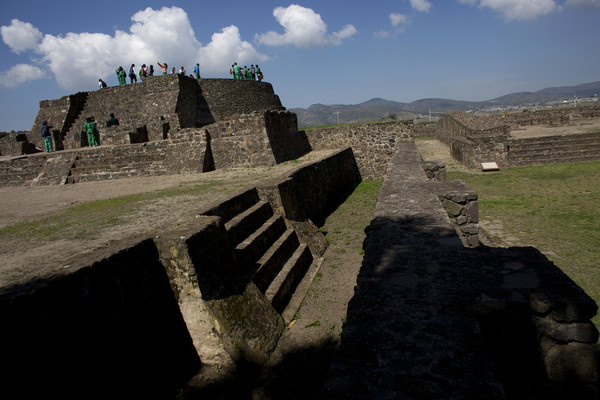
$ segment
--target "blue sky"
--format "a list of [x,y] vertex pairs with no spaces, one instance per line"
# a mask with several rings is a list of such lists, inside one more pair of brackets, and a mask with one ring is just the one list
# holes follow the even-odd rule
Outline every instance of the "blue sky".
[[534,91],[553,86],[568,86],[600,80],[600,0],[450,0],[298,1],[294,3],[277,1],[237,2],[197,1],[193,2],[121,1],[106,0],[101,3],[74,1],[47,2],[20,0],[0,3],[0,131],[31,130],[41,100],[58,98],[73,93],[98,89],[98,77],[112,86],[118,84],[114,70],[119,66],[166,63],[191,72],[196,62],[200,63],[203,78],[227,78],[232,62],[242,65],[258,64],[286,108],[305,108],[315,103],[332,104],[357,104],[376,97],[405,102],[434,97],[473,101],[484,100],[519,91]]

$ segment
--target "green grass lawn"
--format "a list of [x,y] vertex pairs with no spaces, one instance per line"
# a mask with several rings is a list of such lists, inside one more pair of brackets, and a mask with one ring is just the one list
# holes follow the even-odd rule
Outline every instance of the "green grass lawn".
[[[473,174],[461,172],[448,172],[448,180],[462,180],[479,194],[480,221],[485,222],[500,221],[504,232],[518,239],[518,244],[534,246],[543,252],[578,284],[600,305],[600,162],[587,162],[538,166],[514,167],[497,172],[482,174]],[[596,326],[600,328],[600,316],[593,319]]]

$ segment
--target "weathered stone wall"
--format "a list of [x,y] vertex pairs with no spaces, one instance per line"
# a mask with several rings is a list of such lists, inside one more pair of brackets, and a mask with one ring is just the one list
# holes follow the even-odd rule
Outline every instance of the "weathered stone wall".
[[225,120],[237,114],[248,114],[255,111],[270,110],[285,110],[278,96],[274,94],[273,88],[270,83],[243,80],[223,79],[201,79],[199,82],[202,94],[214,118],[214,121],[220,121]]
[[339,201],[336,195],[349,193],[353,186],[361,182],[361,176],[351,148],[347,148],[340,151],[333,156],[312,164],[291,174],[290,178],[279,185],[279,191],[281,195],[282,206],[288,219],[296,221],[301,221],[307,218],[315,222],[316,226],[321,226],[326,216],[330,214]]
[[265,126],[266,131],[276,162],[279,163],[295,159],[309,152],[310,146],[304,133],[298,132],[297,114],[285,111],[268,111],[264,113]]
[[297,118],[295,114],[287,111],[265,111],[238,115],[228,120],[219,122],[207,126],[202,129],[208,136],[216,170],[231,167],[259,165],[272,165],[300,157],[309,151],[308,143],[303,135],[297,131]]
[[0,161],[0,186],[60,184],[94,180],[115,179],[128,177],[208,172],[214,169],[214,164],[205,139],[201,134],[191,140],[181,139],[170,139],[152,142],[124,145],[104,146],[96,148],[83,148],[51,153],[38,153]]
[[[4,327],[0,332],[0,345],[4,362],[7,366],[0,392],[4,398],[11,398],[24,393],[35,397],[53,393],[88,393],[93,387],[94,397],[113,397],[117,392],[121,396],[135,398],[139,396],[169,398],[197,371],[201,363],[169,285],[169,281],[152,240],[132,239],[93,254],[72,259],[62,274],[25,283],[21,286],[3,288],[0,298],[0,317]],[[30,385],[33,378],[38,383]]]
[[509,135],[509,124],[500,124],[496,121],[486,118],[476,117],[460,111],[455,111],[446,114],[436,125],[436,138],[450,147],[451,154],[454,158],[471,167],[477,167],[483,162],[495,162],[500,166],[508,166],[508,148],[507,143]]
[[88,93],[84,92],[79,93],[62,97],[62,98],[54,100],[44,100],[40,101],[40,109],[36,118],[30,135],[28,135],[28,141],[35,144],[38,149],[44,149],[44,142],[40,134],[43,121],[46,121],[53,126],[52,131],[54,149],[59,150],[65,148],[64,138],[81,111],[85,103]]
[[0,156],[5,155],[14,155],[31,154],[39,151],[40,148],[36,149],[36,143],[30,143],[28,139],[30,135],[22,133],[17,134],[15,133],[10,133],[4,137],[0,137]]
[[360,170],[363,180],[382,179],[387,163],[392,156],[397,143],[412,141],[414,136],[409,127],[401,122],[390,122],[390,123],[355,125],[309,130],[306,131],[306,135],[313,150],[351,147]]
[[436,125],[436,138],[449,145],[453,158],[472,168],[479,168],[483,162],[495,162],[501,167],[567,162],[591,161],[600,159],[600,137],[597,133],[564,135],[519,139],[510,138],[509,131],[523,125],[567,125],[572,120],[595,117],[600,114],[600,106],[595,105],[574,109],[546,110],[479,117],[456,111],[446,114]]
[[23,156],[0,162],[0,186],[15,186],[22,185],[26,182],[29,182],[39,175],[47,160],[47,153],[41,153],[35,155]]
[[455,136],[462,137],[475,137],[488,136],[509,137],[509,125],[505,124],[500,124],[496,121],[471,115],[460,111],[454,111],[445,114],[443,118],[440,119],[436,125],[436,138],[444,143],[450,145],[450,139]]

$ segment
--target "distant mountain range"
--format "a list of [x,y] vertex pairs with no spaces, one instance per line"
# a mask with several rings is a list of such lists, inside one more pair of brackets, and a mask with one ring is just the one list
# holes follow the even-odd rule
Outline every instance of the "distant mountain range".
[[293,108],[289,110],[297,114],[299,126],[309,126],[372,121],[387,119],[392,114],[399,120],[413,118],[418,115],[431,113],[436,116],[450,111],[459,110],[464,111],[541,104],[566,100],[575,96],[579,98],[592,97],[600,93],[600,81],[583,84],[574,86],[554,87],[543,89],[536,92],[522,92],[505,95],[494,99],[480,102],[474,102],[435,98],[429,99],[423,99],[407,103],[392,101],[379,98],[375,98],[356,105],[332,105],[314,104],[306,109],[298,108]]

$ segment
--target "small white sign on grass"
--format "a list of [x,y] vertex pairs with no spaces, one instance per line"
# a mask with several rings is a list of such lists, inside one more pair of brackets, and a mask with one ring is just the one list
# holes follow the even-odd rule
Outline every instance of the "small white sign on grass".
[[481,163],[481,165],[482,171],[486,172],[487,171],[498,171],[499,169],[498,164],[497,166],[496,162],[483,162],[485,163]]

